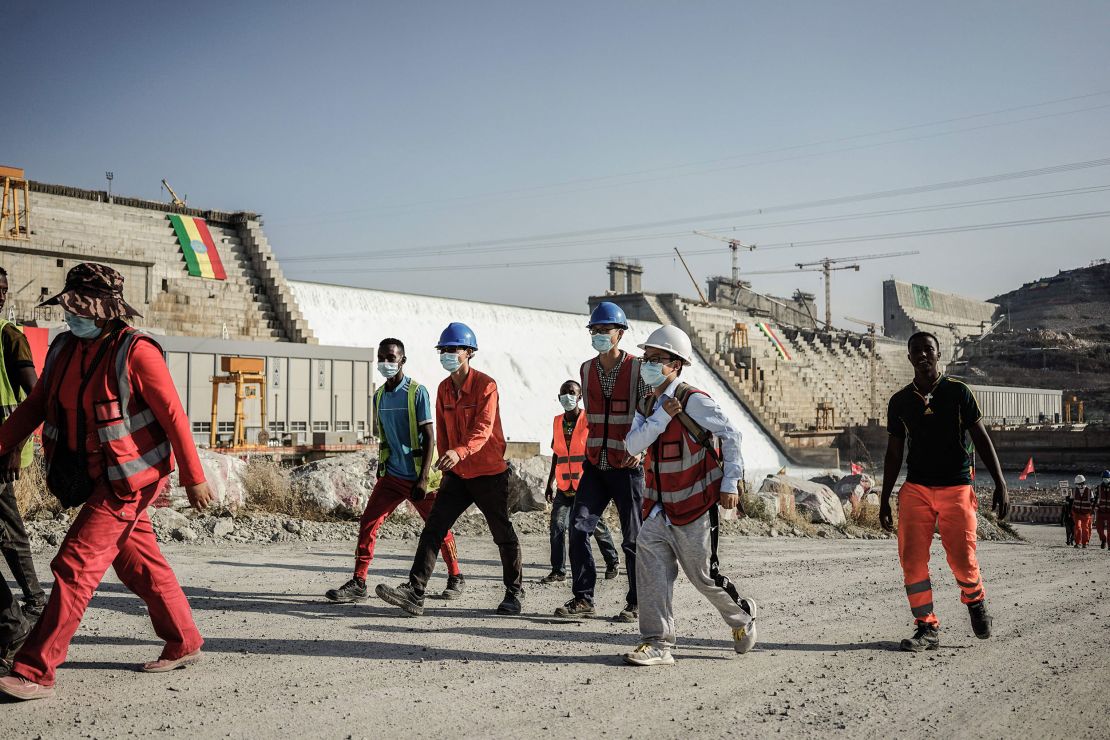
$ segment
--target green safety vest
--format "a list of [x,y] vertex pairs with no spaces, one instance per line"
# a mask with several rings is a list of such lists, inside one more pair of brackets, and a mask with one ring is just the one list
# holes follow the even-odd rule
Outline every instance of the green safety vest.
[[[407,404],[410,438],[410,448],[412,452],[416,474],[420,475],[423,459],[423,453],[419,441],[419,433],[416,416],[416,398],[421,386],[410,377],[407,392]],[[385,475],[387,461],[390,455],[390,449],[385,442],[384,434],[380,436],[378,474],[379,479]],[[375,393],[374,401],[375,413],[379,431],[384,429],[380,413],[382,399],[385,391],[384,383]]]
[[[3,353],[3,346],[0,342],[0,364],[3,364],[3,370],[0,370],[0,422],[8,418],[17,406],[26,398],[26,394],[18,384],[13,389],[12,380],[7,376],[5,360]],[[34,452],[34,444],[29,440],[23,447],[21,455],[21,467],[28,467],[33,460]],[[0,317],[0,333],[9,323],[21,332],[23,328]]]

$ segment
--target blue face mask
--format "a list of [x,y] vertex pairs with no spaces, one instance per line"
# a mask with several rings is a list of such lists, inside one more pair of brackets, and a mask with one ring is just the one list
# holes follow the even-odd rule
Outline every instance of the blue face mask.
[[591,342],[593,347],[597,352],[602,353],[610,351],[613,347],[613,342],[608,334],[598,334],[592,335]]
[[455,372],[461,365],[461,361],[458,355],[454,353],[445,353],[440,355],[440,362],[442,367],[449,372]]
[[662,363],[648,362],[642,362],[640,368],[641,377],[650,387],[654,388],[662,384],[666,379]]
[[578,401],[578,396],[571,394],[564,394],[559,396],[559,401],[564,410],[569,412],[577,407]]
[[102,329],[96,325],[95,319],[78,316],[65,312],[64,318],[71,332],[76,336],[82,339],[93,339],[101,335]]
[[377,369],[380,374],[387,379],[392,378],[397,375],[400,369],[399,363],[379,362],[377,365]]

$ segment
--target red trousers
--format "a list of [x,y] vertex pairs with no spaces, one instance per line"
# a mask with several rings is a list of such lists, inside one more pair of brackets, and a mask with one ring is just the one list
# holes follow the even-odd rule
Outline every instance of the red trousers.
[[[402,479],[394,476],[386,475],[377,480],[360,521],[360,530],[355,556],[355,577],[365,580],[372,559],[378,532],[385,519],[403,502],[409,499],[414,482]],[[441,545],[441,553],[450,575],[458,575],[460,572],[454,536],[449,530]],[[409,501],[426,522],[435,501],[435,495],[430,493],[422,501]]]
[[929,571],[930,550],[934,533],[938,528],[949,565],[961,590],[961,600],[966,604],[983,600],[985,593],[976,556],[977,536],[977,500],[970,485],[931,487],[906,482],[898,493],[898,534],[899,556],[904,575],[904,582],[912,613],[917,622],[939,626],[939,621],[934,613],[931,581]]
[[1081,547],[1090,543],[1092,523],[1092,516],[1091,512],[1087,512],[1081,513],[1073,511],[1074,533],[1074,538],[1075,544]]
[[14,660],[12,672],[45,686],[54,685],[56,668],[65,661],[69,646],[92,596],[110,565],[123,584],[145,602],[156,634],[166,643],[159,658],[176,659],[200,648],[203,641],[193,620],[188,602],[173,572],[160,550],[146,509],[167,481],[163,479],[142,490],[133,502],[121,502],[106,485],[97,487],[76,518],[51,565],[55,580],[45,610]]
[[1095,524],[1101,543],[1110,543],[1110,513],[1098,513],[1095,520]]

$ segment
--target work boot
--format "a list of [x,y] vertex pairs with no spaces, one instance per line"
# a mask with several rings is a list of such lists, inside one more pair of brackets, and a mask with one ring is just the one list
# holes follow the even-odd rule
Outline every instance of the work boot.
[[418,595],[413,588],[410,583],[406,582],[397,587],[391,587],[384,584],[377,584],[375,591],[376,595],[383,600],[392,605],[399,607],[405,612],[413,616],[422,616],[424,609],[424,598],[422,594]]
[[635,650],[622,656],[626,664],[638,666],[674,665],[674,660],[669,649],[665,648],[656,648],[650,643],[645,642],[640,644]]
[[17,675],[8,675],[0,679],[0,692],[8,696],[21,701],[50,698],[54,696],[55,690],[53,686],[44,686]]
[[446,586],[440,597],[445,600],[454,600],[460,598],[464,592],[466,583],[464,576],[461,574],[449,576]]
[[577,598],[573,598],[562,606],[557,608],[554,613],[556,617],[591,617],[595,615],[595,610],[592,603],[584,599]]
[[635,604],[626,604],[624,608],[614,617],[614,621],[624,623],[631,623],[638,622],[638,606]]
[[733,629],[734,651],[739,654],[746,654],[756,643],[757,639],[756,618],[757,608],[754,601],[747,599],[741,599],[740,605],[751,617],[751,621],[743,627]]
[[990,638],[993,619],[988,613],[986,609],[984,600],[967,604],[973,631],[977,638],[982,639],[986,639]]
[[338,589],[330,589],[325,593],[325,597],[332,602],[341,603],[347,603],[357,601],[362,601],[368,599],[368,594],[365,580],[357,577],[353,577]]
[[552,572],[538,580],[538,584],[548,584],[560,582],[564,582],[566,579],[566,574],[563,572],[552,571]]
[[22,602],[21,609],[24,615],[32,621],[37,621],[43,612],[48,599],[44,592],[35,597],[26,599]]
[[498,606],[496,610],[497,614],[506,615],[517,615],[521,613],[522,607],[522,602],[524,598],[524,590],[515,591],[511,589],[507,589],[503,600]]
[[917,623],[913,637],[901,640],[900,645],[901,650],[911,652],[920,652],[928,650],[936,650],[939,646],[939,629],[934,626],[923,623]]
[[604,576],[605,580],[611,580],[616,578],[619,574],[619,562],[608,563]]

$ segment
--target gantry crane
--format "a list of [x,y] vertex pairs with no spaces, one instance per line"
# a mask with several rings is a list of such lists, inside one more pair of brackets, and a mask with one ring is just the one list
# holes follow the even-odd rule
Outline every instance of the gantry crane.
[[694,230],[695,234],[720,241],[728,244],[731,254],[731,278],[734,290],[733,295],[733,304],[738,302],[740,287],[738,256],[739,249],[746,249],[749,251],[756,249],[756,244],[745,244],[735,239],[731,239],[714,234],[709,233],[698,230]]

